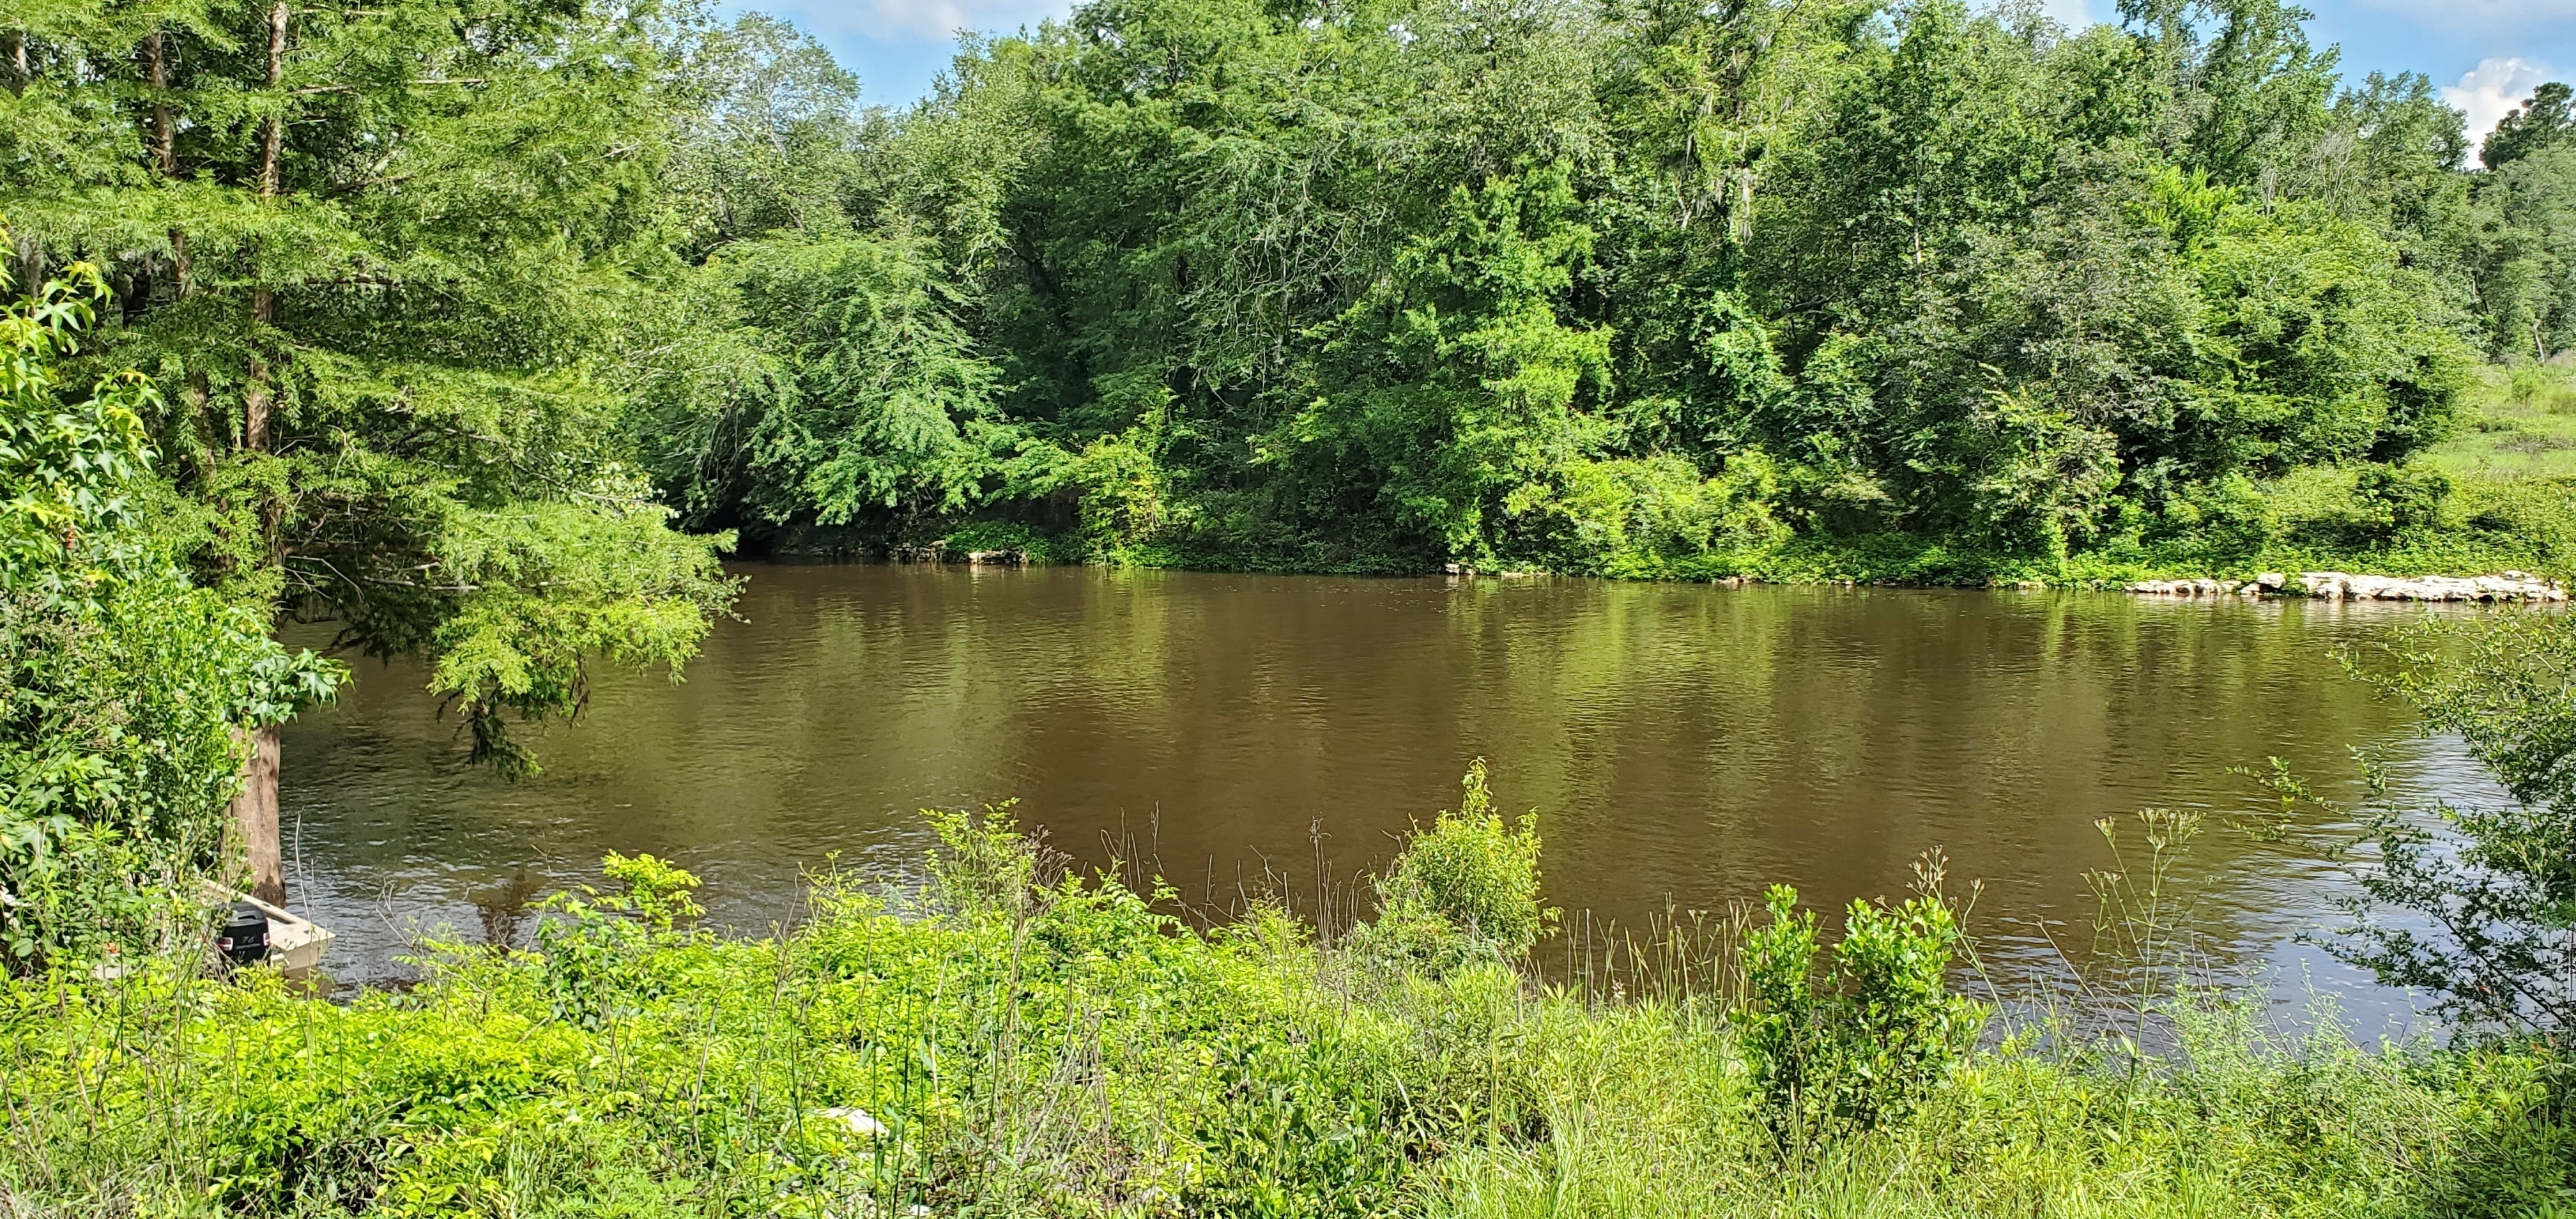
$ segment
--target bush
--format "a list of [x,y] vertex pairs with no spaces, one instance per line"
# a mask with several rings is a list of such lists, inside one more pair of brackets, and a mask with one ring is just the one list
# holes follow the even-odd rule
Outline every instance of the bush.
[[1378,885],[1379,911],[1376,921],[1357,930],[1353,946],[1357,954],[1438,975],[1471,961],[1509,962],[1522,957],[1555,921],[1557,911],[1543,908],[1539,899],[1541,843],[1535,813],[1524,815],[1515,828],[1494,812],[1483,759],[1477,759],[1464,776],[1462,805],[1456,812],[1441,811],[1428,831],[1417,827]]
[[2513,405],[2528,410],[2537,410],[2552,414],[2576,413],[2576,385],[2570,385],[2566,368],[2551,365],[2523,362],[2511,365],[2507,373],[2506,396]]
[[2435,469],[2374,465],[2363,468],[2355,478],[2354,501],[2364,514],[2365,526],[2383,543],[2405,532],[2429,528],[2440,522],[2442,509],[2453,489],[2450,479]]
[[980,816],[961,810],[924,812],[940,844],[927,860],[939,894],[949,909],[966,914],[996,913],[1015,918],[1025,917],[1038,890],[1041,854],[1018,829],[1012,813],[1016,800],[984,807]]
[[62,384],[59,369],[79,351],[107,294],[94,269],[74,263],[67,276],[0,310],[0,509],[0,972],[32,971],[108,953],[194,948],[204,938],[192,881],[199,870],[217,868],[222,812],[239,783],[242,733],[333,693],[342,670],[308,652],[290,655],[269,638],[267,616],[190,583],[137,506],[157,492],[139,413],[156,401],[149,382],[119,375],[85,387]]
[[629,1010],[618,1005],[660,997],[657,982],[638,968],[648,950],[685,941],[675,923],[702,913],[690,894],[699,883],[696,877],[648,854],[629,857],[612,852],[603,859],[603,873],[615,886],[607,891],[585,885],[575,893],[557,894],[542,905],[559,916],[539,923],[536,951],[544,966],[540,980],[551,1017],[593,1029],[602,1028]]
[[1960,1064],[1984,1025],[1985,1009],[1948,991],[1946,976],[1961,942],[1953,910],[1932,888],[1894,907],[1856,900],[1849,909],[1831,967],[1818,976],[1819,936],[1814,912],[1797,910],[1795,889],[1774,885],[1765,896],[1771,922],[1747,935],[1743,954],[1751,1002],[1736,1016],[1768,1126],[1785,1145],[1798,1145],[1841,1130],[1875,1128],[1904,1117]]
[[1706,577],[1740,572],[1787,539],[1790,530],[1773,515],[1779,480],[1772,462],[1758,449],[1727,457],[1721,474],[1705,478],[1691,461],[1675,454],[1567,463],[1554,485],[1532,484],[1508,506],[1528,520],[1535,557],[1556,568],[1623,578]]
[[[1813,926],[1781,891],[1771,927],[1743,948],[1766,992],[1743,1018],[1709,995],[1639,998],[1535,985],[1492,961],[1352,989],[1342,955],[1269,906],[1200,932],[1115,881],[1047,880],[1037,845],[989,820],[940,866],[1027,878],[1021,897],[953,909],[939,893],[874,892],[830,876],[815,881],[809,922],[768,940],[733,940],[689,930],[686,874],[656,859],[612,859],[609,883],[559,900],[544,953],[432,944],[418,986],[313,1003],[257,968],[220,983],[154,960],[111,980],[68,969],[0,984],[0,1213],[32,1217],[149,1213],[187,1219],[269,1215],[780,1216],[1506,1216],[2551,1215],[2576,1193],[2576,1136],[2551,1093],[2556,1060],[2527,1048],[2360,1050],[2333,1033],[2281,1042],[2252,1007],[2218,1001],[2180,1010],[2174,1056],[2105,1055],[2047,1025],[1967,1053],[1974,1011],[1939,990],[1955,927],[1936,900],[1857,907],[1823,974]],[[1791,1044],[1807,1047],[1805,1097],[1837,1106],[1784,1161],[1766,1095]],[[565,1005],[559,980],[578,971],[590,997]]]

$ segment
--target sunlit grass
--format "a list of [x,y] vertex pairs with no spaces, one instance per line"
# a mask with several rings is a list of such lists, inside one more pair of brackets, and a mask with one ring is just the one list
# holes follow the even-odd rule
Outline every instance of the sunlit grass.
[[2467,401],[2467,421],[2461,432],[2420,459],[2458,478],[2560,477],[2576,474],[2576,367],[2526,364],[2487,368]]
[[[541,953],[444,946],[419,988],[317,1003],[274,983],[59,975],[0,986],[0,1215],[807,1216],[1418,1216],[1461,1219],[1618,1216],[2487,1216],[2560,1219],[2576,1201],[2576,1138],[2563,1068],[2534,1050],[2354,1045],[2328,1021],[2291,1033],[2221,991],[2143,991],[2161,1031],[2146,1048],[2073,1011],[1999,1024],[1901,1119],[1865,1127],[1781,1127],[1741,1027],[1733,925],[1647,947],[1606,985],[1552,987],[1473,948],[1433,975],[1364,935],[1329,947],[1275,905],[1200,932],[1113,880],[1057,880],[1002,837],[949,835],[979,850],[950,858],[937,893],[879,898],[832,880],[815,890],[813,921],[769,940],[724,940],[669,921],[686,903],[593,896],[559,910]],[[687,878],[654,864],[622,873],[659,887]]]

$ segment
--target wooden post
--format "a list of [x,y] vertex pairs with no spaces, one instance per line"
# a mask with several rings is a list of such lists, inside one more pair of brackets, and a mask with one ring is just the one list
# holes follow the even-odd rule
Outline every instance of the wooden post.
[[239,872],[254,897],[282,907],[286,904],[278,799],[278,777],[281,758],[280,726],[270,724],[248,731],[243,789],[231,801],[226,857]]

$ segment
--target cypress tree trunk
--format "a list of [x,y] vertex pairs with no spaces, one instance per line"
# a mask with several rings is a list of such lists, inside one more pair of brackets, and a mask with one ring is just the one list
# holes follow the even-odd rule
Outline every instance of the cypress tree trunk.
[[[279,725],[263,723],[250,731],[241,792],[231,804],[231,828],[236,846],[230,856],[246,868],[254,896],[283,906],[285,900],[278,812],[278,786],[281,746]],[[280,187],[284,98],[279,95],[290,10],[285,0],[276,0],[269,13],[269,51],[266,78],[273,109],[267,120],[261,155],[259,186],[261,201],[273,204]],[[244,452],[267,452],[272,398],[268,364],[255,353],[249,358],[241,445]],[[275,322],[274,292],[263,282],[252,291],[254,345]],[[282,560],[277,553],[279,504],[267,501],[259,508],[273,563]]]
[[268,723],[242,733],[247,747],[243,790],[232,799],[226,858],[256,898],[282,906],[286,901],[277,792],[281,753],[280,726]]
[[[259,193],[263,204],[273,205],[280,189],[284,98],[279,95],[290,10],[284,0],[277,0],[270,12],[266,81],[273,109],[266,122],[259,175]],[[243,440],[244,449],[266,452],[271,397],[268,366],[255,354],[249,361]],[[264,280],[252,289],[252,319],[262,333],[275,323],[274,294]]]
[[175,149],[175,122],[167,100],[168,78],[167,48],[164,32],[156,31],[146,37],[144,47],[150,86],[153,92],[153,151],[157,169],[164,177],[175,177],[177,172]]

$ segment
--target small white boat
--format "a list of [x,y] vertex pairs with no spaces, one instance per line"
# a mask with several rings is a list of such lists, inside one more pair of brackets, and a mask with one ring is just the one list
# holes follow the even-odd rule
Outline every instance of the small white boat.
[[223,905],[246,902],[258,908],[268,919],[268,962],[289,976],[299,976],[317,970],[334,937],[329,930],[278,907],[251,896],[208,881],[202,887],[210,902]]

